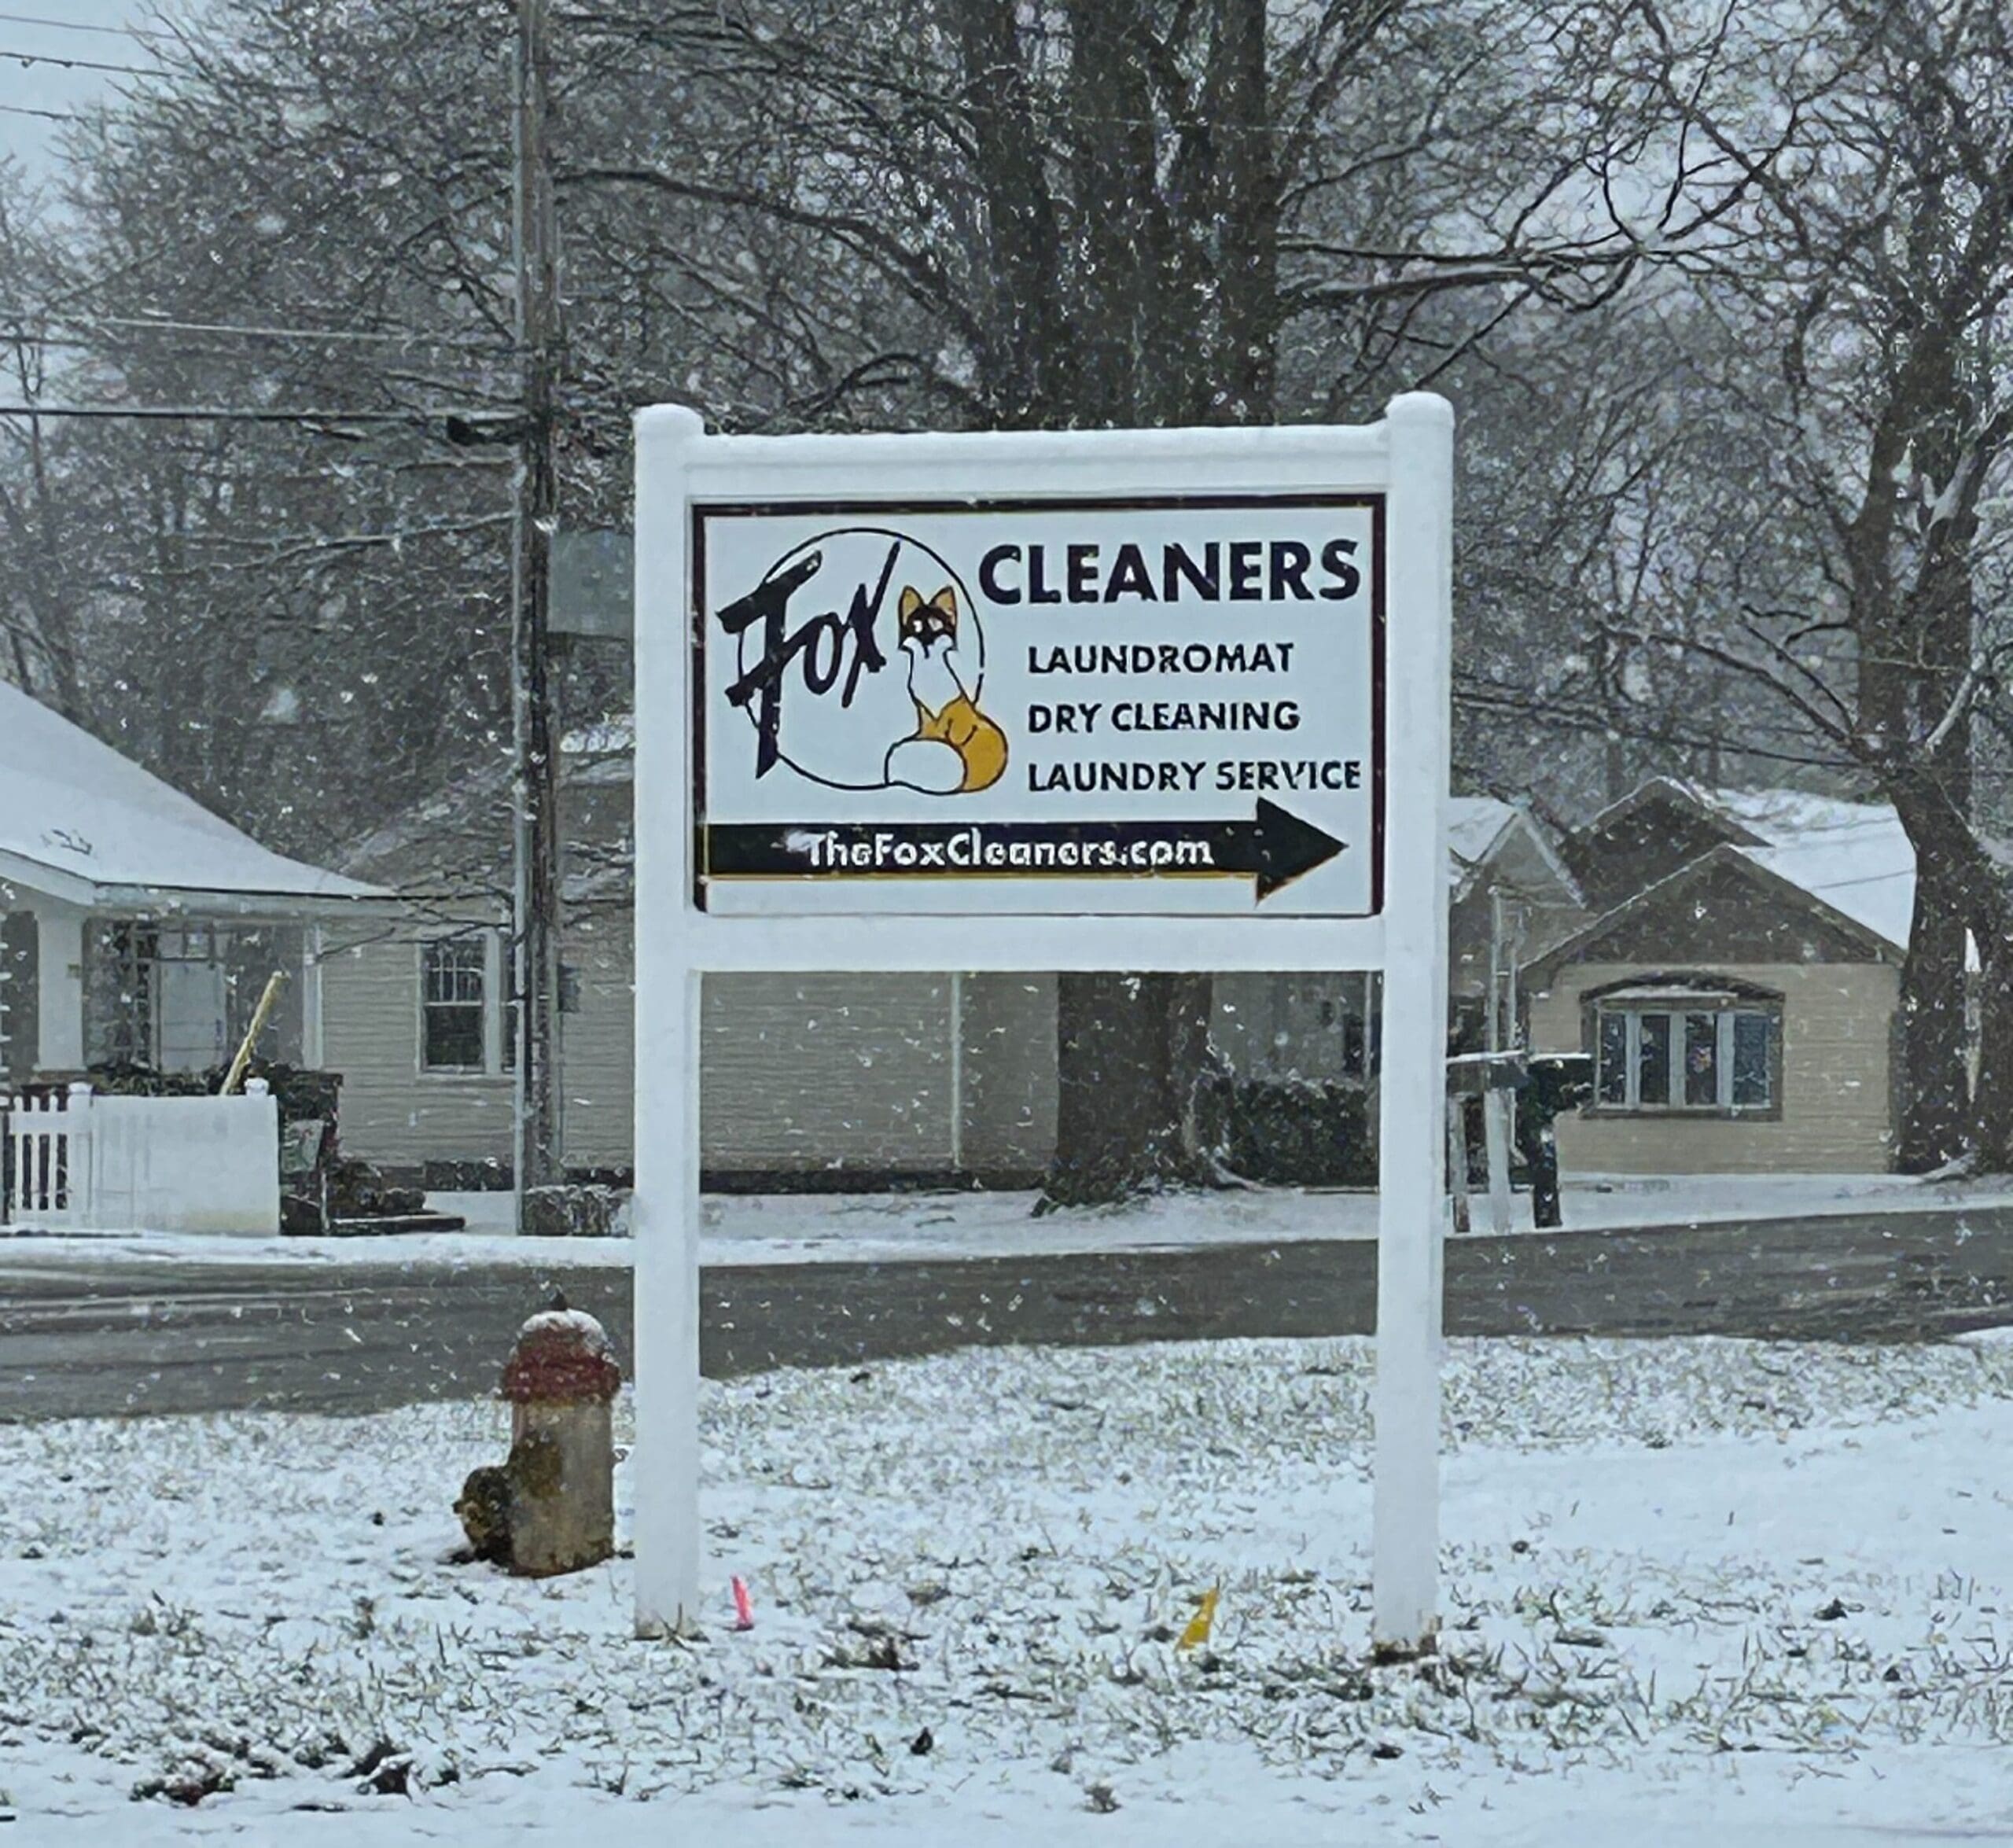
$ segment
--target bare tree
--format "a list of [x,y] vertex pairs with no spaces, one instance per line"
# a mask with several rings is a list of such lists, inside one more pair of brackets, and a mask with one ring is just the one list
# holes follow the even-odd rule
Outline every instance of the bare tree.
[[[1606,193],[1654,88],[1615,53],[1628,31],[1596,8],[1349,1],[1279,10],[1257,0],[1100,0],[1032,12],[1006,0],[922,0],[774,9],[731,3],[664,9],[590,5],[575,17],[583,35],[678,51],[686,86],[710,94],[717,120],[759,124],[677,166],[650,151],[655,122],[631,127],[632,152],[575,164],[561,179],[570,194],[636,192],[764,224],[791,271],[774,283],[751,254],[748,333],[766,347],[779,315],[799,313],[804,275],[836,274],[876,302],[878,349],[860,354],[819,410],[848,419],[874,414],[868,389],[900,379],[911,418],[983,427],[1205,425],[1370,414],[1389,390],[1442,376],[1527,304],[1584,307],[1610,296],[1637,267],[1643,244]],[[1113,974],[1064,977],[1058,1023],[1062,1088],[1050,1201],[1109,1200],[1139,1187],[1216,1179],[1206,978]],[[1750,182],[1713,153],[1702,171],[1682,150],[1662,164],[1662,236],[1681,243],[1713,221]]]
[[[1739,61],[1724,13],[1676,43],[1654,13],[1590,0],[1062,1],[1043,11],[1000,0],[698,0],[667,5],[580,0],[559,9],[556,110],[569,344],[558,408],[561,517],[619,521],[627,510],[627,411],[638,401],[678,396],[739,429],[1226,423],[1369,417],[1394,388],[1467,381],[1514,329],[1592,316],[1651,263],[1718,245],[1744,223],[1787,131],[1721,145],[1684,129],[1691,103]],[[106,399],[271,410],[274,420],[95,425],[65,439],[62,491],[81,499],[57,541],[94,644],[84,701],[117,713],[134,747],[230,812],[296,847],[364,825],[499,749],[503,718],[503,492],[487,448],[445,444],[512,407],[503,13],[479,0],[337,9],[245,0],[156,46],[173,74],[122,105],[118,134],[77,138],[69,208],[79,231],[58,304],[79,325],[38,331],[86,341],[76,376]],[[1206,980],[1117,975],[1068,978],[1059,1026],[1064,1081],[1055,1199],[1215,1176]],[[1562,496],[1614,491],[1621,534],[1647,502],[1608,480],[1635,438],[1614,414],[1609,458],[1587,473],[1515,469],[1496,484],[1507,524],[1542,525]],[[1593,535],[1577,528],[1556,620],[1592,627]],[[1561,712],[1626,682],[1625,653],[1605,642],[1567,677]],[[1498,550],[1499,587],[1526,598],[1542,576]]]
[[[2013,900],[1978,775],[1980,727],[2004,727],[2007,538],[2003,495],[2013,448],[2013,399],[2005,365],[2013,281],[2013,28],[2003,6],[1963,0],[1900,0],[1836,8],[1823,23],[1754,21],[1741,79],[1696,108],[1697,133],[1755,175],[1739,237],[1691,269],[1698,300],[1724,318],[1728,359],[1714,393],[1696,409],[1742,433],[1755,463],[1754,517],[1778,561],[1772,583],[1728,573],[1716,602],[1611,625],[1617,642],[1668,647],[1762,688],[1860,781],[1893,803],[1916,852],[1916,905],[1902,988],[1901,1165],[1919,1171],[1972,1147],[1993,1167],[2013,1162]],[[1966,1073],[1964,962],[1967,933],[1983,961],[1983,1029],[1974,1092]],[[1775,142],[1765,164],[1745,150]]]
[[24,409],[0,419],[0,528],[11,565],[0,581],[0,631],[13,680],[74,720],[82,716],[73,593],[66,594],[66,509],[60,469],[47,421],[36,413],[49,381],[51,352],[43,332],[20,305],[41,294],[54,267],[47,233],[15,167],[0,162],[0,272],[13,300],[0,299],[0,351],[5,359],[5,392]]

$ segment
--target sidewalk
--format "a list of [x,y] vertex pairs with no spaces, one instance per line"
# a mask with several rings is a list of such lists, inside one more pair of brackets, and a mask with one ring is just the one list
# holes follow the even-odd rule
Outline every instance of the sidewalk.
[[[1189,1250],[1315,1240],[1369,1241],[1376,1238],[1377,1198],[1374,1192],[1256,1188],[1172,1196],[1035,1217],[1033,1191],[708,1195],[702,1202],[701,1264],[705,1268],[909,1262]],[[464,1217],[465,1232],[267,1239],[138,1232],[92,1236],[30,1235],[0,1240],[0,1253],[8,1261],[172,1260],[188,1263],[420,1264],[621,1268],[632,1261],[629,1239],[518,1239],[511,1230],[513,1201],[509,1193],[446,1192],[429,1195],[428,1207]],[[1562,1231],[1675,1229],[1735,1221],[2013,1206],[2013,1176],[1950,1184],[1888,1175],[1582,1177],[1565,1185]],[[1514,1200],[1515,1232],[1533,1236],[1528,1194]],[[1489,1232],[1486,1198],[1474,1198],[1474,1235]]]

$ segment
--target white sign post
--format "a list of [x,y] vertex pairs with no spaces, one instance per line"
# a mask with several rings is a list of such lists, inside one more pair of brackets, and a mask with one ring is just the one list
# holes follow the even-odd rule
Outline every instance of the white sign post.
[[637,418],[636,1627],[654,1635],[695,1620],[698,1607],[698,991],[710,971],[1382,970],[1374,1632],[1379,1646],[1409,1651],[1429,1643],[1435,1622],[1446,944],[1452,410],[1441,398],[1411,394],[1372,427],[884,436],[709,437],[691,411],[653,408]]

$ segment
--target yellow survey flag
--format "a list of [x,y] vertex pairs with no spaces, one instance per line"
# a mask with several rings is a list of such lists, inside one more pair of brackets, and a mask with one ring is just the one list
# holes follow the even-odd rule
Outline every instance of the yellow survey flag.
[[1176,1646],[1178,1650],[1185,1651],[1201,1646],[1208,1641],[1218,1602],[1219,1588],[1213,1587],[1203,1594],[1196,1612],[1179,1637]]

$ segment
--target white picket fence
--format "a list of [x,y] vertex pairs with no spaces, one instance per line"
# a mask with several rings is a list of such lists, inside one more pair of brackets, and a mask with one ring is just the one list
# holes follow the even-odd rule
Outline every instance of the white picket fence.
[[0,1223],[50,1230],[81,1229],[89,1226],[88,1117],[91,1093],[88,1084],[75,1084],[66,1094],[46,1092],[6,1099],[6,1198],[0,1205]]
[[136,1230],[274,1234],[280,1229],[278,1106],[263,1080],[253,1080],[241,1096],[149,1097],[97,1096],[88,1084],[5,1099],[6,1195],[0,1198],[0,1224],[49,1231]]

